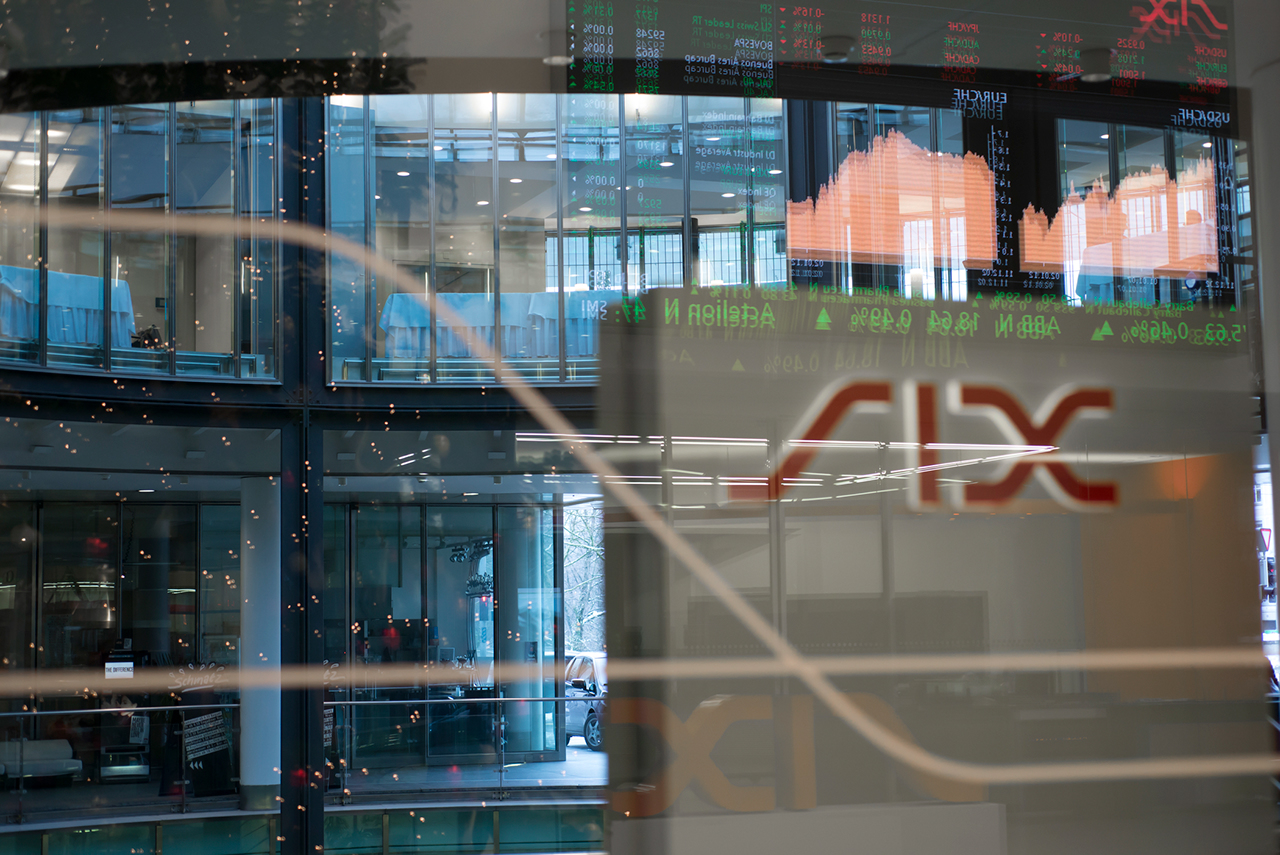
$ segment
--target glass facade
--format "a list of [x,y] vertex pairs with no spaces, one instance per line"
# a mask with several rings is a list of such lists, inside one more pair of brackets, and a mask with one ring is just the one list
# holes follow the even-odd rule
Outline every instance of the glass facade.
[[1277,11],[1252,0],[1148,0],[1057,9],[1027,1],[806,7],[648,0],[455,7],[225,4],[130,8],[54,2],[4,7],[0,53],[0,854],[615,853],[870,851],[889,853],[1261,852],[1275,849],[1280,692],[1270,425],[1280,371],[1276,182]]
[[[597,376],[599,323],[620,300],[658,288],[713,286],[780,287],[787,282],[783,201],[785,146],[781,103],[770,100],[660,96],[568,96],[499,93],[472,95],[338,97],[328,100],[329,153],[339,172],[329,187],[329,223],[336,233],[375,246],[419,289],[407,293],[400,282],[378,288],[371,270],[357,271],[348,257],[330,254],[332,381],[367,380],[404,383],[492,383],[494,370],[472,351],[462,327],[533,383],[582,382]],[[432,298],[454,317],[429,322]]]
[[[277,100],[253,99],[133,105],[12,115],[10,119],[5,195],[3,289],[0,334],[5,359],[72,372],[92,371],[248,379],[273,377],[277,343],[277,242],[270,224],[278,218]],[[243,228],[221,234],[190,234],[56,223],[59,212],[82,218],[95,213],[109,223],[112,211],[242,218]],[[43,199],[55,224],[42,226],[37,215]]]

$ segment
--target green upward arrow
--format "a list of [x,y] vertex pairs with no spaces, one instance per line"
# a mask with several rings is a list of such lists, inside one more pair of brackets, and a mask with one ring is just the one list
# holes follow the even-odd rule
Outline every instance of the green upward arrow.
[[1101,328],[1096,329],[1091,337],[1091,340],[1096,341],[1102,341],[1107,336],[1111,336],[1114,334],[1109,325],[1109,322],[1105,321],[1104,322]]
[[820,312],[815,325],[815,329],[820,330],[831,330],[831,319],[824,307]]

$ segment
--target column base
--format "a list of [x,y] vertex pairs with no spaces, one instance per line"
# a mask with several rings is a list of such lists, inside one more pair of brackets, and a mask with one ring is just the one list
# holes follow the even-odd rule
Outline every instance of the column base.
[[245,810],[260,811],[278,809],[279,804],[278,800],[280,789],[278,785],[242,785],[240,789],[240,809]]

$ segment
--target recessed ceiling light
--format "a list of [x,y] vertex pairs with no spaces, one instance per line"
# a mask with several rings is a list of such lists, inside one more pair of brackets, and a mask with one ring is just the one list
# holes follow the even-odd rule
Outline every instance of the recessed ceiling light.
[[727,192],[720,195],[725,198],[732,198],[736,195],[733,193]]
[[401,177],[408,177],[411,173],[407,171],[400,171],[396,174]]
[[659,163],[660,167],[669,167],[674,165],[673,162],[668,161],[664,161]]
[[579,210],[583,212],[590,212],[593,208],[584,206],[585,207],[580,207]]
[[152,493],[156,491],[153,489],[141,489],[137,492],[142,493]]
[[443,146],[441,146],[437,145],[433,147],[435,151],[441,151],[443,150]]
[[715,137],[707,137],[706,140],[711,142],[718,141],[722,138],[717,136]]
[[555,153],[551,153],[546,155],[547,160],[548,159],[553,159],[557,158]]
[[376,200],[380,200],[382,197],[379,195],[375,194],[375,198]]
[[485,200],[481,200],[477,202],[477,205],[481,206],[485,206],[489,205],[489,201]]
[[509,183],[517,184],[522,183],[522,179],[518,178],[511,178]]
[[775,175],[782,174],[782,170],[778,169],[770,169],[768,174]]
[[1100,138],[1104,140],[1108,140],[1109,138],[1109,134],[1102,134]]
[[1207,148],[1211,148],[1213,144],[1212,143],[1211,141],[1207,141],[1202,144],[1202,147]]

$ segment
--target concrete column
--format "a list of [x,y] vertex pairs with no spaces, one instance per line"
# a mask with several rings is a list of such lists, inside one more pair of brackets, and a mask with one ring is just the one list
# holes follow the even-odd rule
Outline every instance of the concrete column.
[[280,478],[253,477],[241,479],[241,667],[256,677],[268,672],[275,675],[274,685],[242,689],[240,716],[240,766],[241,808],[251,810],[274,809],[280,792],[281,737],[281,694],[278,681],[281,659],[282,599],[281,536]]

